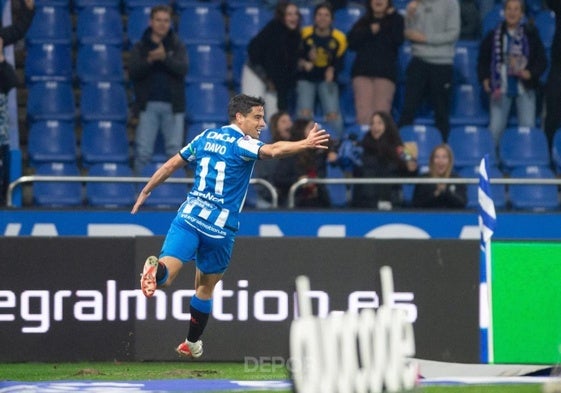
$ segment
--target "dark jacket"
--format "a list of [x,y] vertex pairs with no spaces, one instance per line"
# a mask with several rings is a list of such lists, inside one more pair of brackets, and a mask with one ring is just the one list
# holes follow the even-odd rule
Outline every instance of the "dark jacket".
[[[536,89],[539,85],[540,77],[547,68],[547,59],[544,47],[537,30],[533,25],[525,25],[525,32],[527,36],[529,49],[528,62],[526,68],[531,74],[532,78],[529,80],[521,80],[526,89]],[[493,55],[493,45],[495,30],[494,28],[485,36],[480,45],[477,67],[478,71],[478,77],[481,83],[486,79],[491,79],[491,66]],[[504,21],[501,25],[501,34],[506,34],[506,29]]]
[[11,45],[15,43],[24,37],[32,22],[35,13],[35,9],[31,10],[27,8],[22,0],[20,0],[21,4],[19,8],[20,10],[19,14],[14,19],[12,25],[0,28],[0,38],[2,38],[4,47]]
[[185,112],[185,83],[184,79],[188,69],[188,60],[186,48],[177,35],[172,29],[164,39],[163,42],[167,57],[164,61],[160,61],[150,64],[147,60],[148,52],[158,47],[151,39],[151,28],[147,28],[145,31],[141,40],[135,44],[130,53],[129,70],[129,75],[130,79],[133,83],[137,109],[141,111],[145,109],[147,102],[153,98],[152,91],[156,88],[155,85],[162,89],[161,93],[165,94],[169,94],[169,99],[175,113]]
[[[353,177],[360,178],[386,178],[415,176],[417,172],[410,172],[404,159],[400,154],[401,140],[392,141],[387,132],[383,134],[381,138],[377,139],[373,138],[370,132],[367,132],[360,143],[363,149],[362,158],[362,166],[354,169],[353,173]],[[352,207],[369,208],[378,208],[378,201],[386,201],[391,202],[393,206],[397,206],[401,204],[402,200],[401,192],[402,188],[400,185],[382,184],[357,184],[353,186],[352,203]]]
[[[396,82],[398,74],[398,56],[399,48],[402,44],[404,40],[404,19],[398,12],[394,12],[379,20],[377,20],[368,12],[354,24],[347,36],[349,50],[356,51],[356,57],[352,67],[351,73],[352,77],[358,76],[377,77],[386,78]],[[380,31],[376,34],[372,33],[370,27],[371,23],[380,23]]]
[[0,93],[6,94],[13,88],[17,86],[18,82],[18,78],[15,71],[13,66],[9,62],[5,61],[0,63]]
[[267,83],[269,82],[273,84],[279,97],[280,102],[287,91],[295,87],[297,78],[297,72],[298,52],[301,42],[301,38],[299,29],[291,30],[283,23],[279,20],[273,19],[252,39],[248,45],[248,66],[260,77]]
[[[437,187],[437,184],[416,184],[413,197],[412,204],[414,207],[433,208],[447,208],[456,209],[465,208],[467,201],[467,188],[465,184],[447,184],[446,189],[437,196],[433,195]],[[449,178],[458,178],[458,174],[452,173]],[[426,178],[431,176],[427,174],[422,176]]]

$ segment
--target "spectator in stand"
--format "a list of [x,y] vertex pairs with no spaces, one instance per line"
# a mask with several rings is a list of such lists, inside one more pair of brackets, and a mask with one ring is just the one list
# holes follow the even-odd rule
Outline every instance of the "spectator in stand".
[[293,2],[279,2],[276,8],[274,18],[248,43],[248,59],[242,70],[241,89],[243,94],[265,98],[265,112],[267,116],[281,110],[291,112],[294,108],[294,99],[297,76],[298,52],[301,43],[300,26],[300,15],[298,7]]
[[141,40],[135,44],[130,53],[129,70],[129,77],[133,83],[137,109],[140,113],[135,136],[135,150],[134,169],[137,174],[141,173],[143,167],[151,161],[158,132],[162,132],[164,139],[166,154],[170,157],[176,154],[182,147],[184,143],[185,101],[185,84],[184,80],[188,67],[188,60],[186,48],[178,36],[171,28],[173,8],[166,5],[157,5],[152,8],[150,13],[149,26],[144,32]]
[[399,124],[401,126],[413,124],[415,117],[425,98],[428,97],[434,110],[434,116],[435,126],[441,131],[443,139],[447,139],[450,127],[449,122],[451,96],[453,80],[453,63],[455,52],[455,45],[460,33],[460,8],[457,0],[413,0],[407,5],[405,23],[406,27],[405,36],[411,43],[412,57],[408,65],[406,74],[404,102]]
[[0,28],[0,206],[4,206],[9,180],[10,143],[9,136],[8,98],[7,96],[10,90],[18,85],[18,78],[12,65],[8,62],[4,56],[4,47],[12,45],[24,37],[32,22],[35,11],[35,5],[34,0],[25,0],[20,2],[19,12],[16,14],[14,24]]
[[324,115],[327,127],[332,133],[331,137],[336,141],[340,141],[344,130],[339,101],[339,87],[337,83],[337,75],[343,64],[342,60],[347,47],[346,35],[340,30],[333,28],[333,11],[330,4],[326,2],[314,7],[314,22],[313,26],[307,26],[302,29],[302,45],[299,56],[299,67],[300,71],[297,83],[297,117],[307,119],[313,119],[316,105],[316,97],[318,98]]
[[[280,141],[290,141],[292,138],[293,121],[291,115],[285,111],[281,111],[272,115],[269,124],[269,130],[271,134],[271,141],[267,143],[274,143]],[[254,173],[254,177],[266,180],[274,185],[274,176],[277,170],[279,160],[259,160],[255,162]],[[258,207],[270,207],[271,201],[271,196],[268,190],[263,189],[263,187],[258,187]]]
[[[429,208],[445,208],[456,209],[465,208],[467,201],[467,188],[465,184],[416,184],[412,203],[414,207]],[[422,176],[426,178],[442,178],[448,179],[460,177],[453,171],[454,163],[453,152],[447,144],[440,144],[434,148],[430,155],[429,164],[429,172]]]
[[524,12],[524,4],[522,0],[506,0],[504,7],[504,20],[493,30],[488,33],[481,43],[478,58],[478,77],[485,91],[490,96],[490,122],[489,127],[497,144],[507,124],[513,101],[516,101],[518,126],[534,127],[536,119],[536,90],[539,85],[539,78],[547,67],[547,60],[545,50],[536,27],[523,22]]
[[[361,160],[363,165],[354,169],[353,176],[359,178],[387,178],[416,176],[418,168],[415,152],[404,144],[401,140],[397,126],[389,113],[385,112],[375,112],[371,118],[370,129],[364,136],[361,142],[361,146],[363,150]],[[383,210],[389,210],[402,203],[401,186],[386,184],[358,184],[354,186],[351,206],[362,208],[371,208]]]
[[351,72],[357,123],[364,125],[369,125],[373,113],[380,111],[390,113],[396,89],[396,84],[398,73],[398,51],[404,40],[404,19],[394,8],[391,0],[370,0],[365,13],[352,27],[347,36],[350,50],[356,51],[356,56]]
[[[279,160],[274,176],[274,183],[279,193],[279,206],[287,206],[289,190],[292,185],[300,179],[305,177],[310,178],[325,178],[326,174],[327,156],[328,154],[326,150],[321,152],[319,150],[311,152],[305,151],[284,160]],[[309,208],[326,207],[330,207],[330,199],[325,185],[311,183],[299,188],[295,195],[295,206]],[[295,141],[306,137],[315,124],[312,120],[306,119],[295,119],[292,131],[292,140]]]
[[549,141],[550,147],[553,145],[552,143],[555,132],[561,125],[561,1],[557,0],[547,0],[547,5],[555,14],[556,27],[551,47],[550,66],[548,77],[545,86],[545,100],[546,112],[544,124],[544,129]]

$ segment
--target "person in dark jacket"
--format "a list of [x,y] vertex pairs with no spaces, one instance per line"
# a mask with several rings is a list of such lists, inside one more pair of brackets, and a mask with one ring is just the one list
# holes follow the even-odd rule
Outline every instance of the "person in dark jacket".
[[551,148],[554,134],[556,130],[561,127],[561,0],[547,0],[547,5],[551,10],[555,12],[555,31],[551,47],[550,66],[548,77],[545,84],[545,100],[546,112],[544,124],[544,130],[547,136]]
[[515,100],[517,107],[518,126],[534,127],[536,122],[536,91],[539,85],[540,77],[547,67],[547,60],[544,47],[537,30],[534,26],[523,22],[524,10],[524,2],[520,0],[507,0],[504,5],[504,20],[494,29],[488,33],[481,43],[478,60],[478,77],[484,89],[490,95],[490,122],[489,127],[497,144],[507,124],[512,104]]
[[262,30],[248,43],[248,59],[242,70],[241,93],[252,96],[263,97],[265,101],[265,114],[267,119],[276,112],[287,110],[292,112],[294,105],[294,99],[298,68],[298,53],[301,42],[300,27],[300,15],[298,7],[293,2],[279,2],[276,9],[274,18],[264,26]]
[[4,47],[12,45],[24,37],[32,22],[35,11],[35,7],[34,0],[23,0],[13,24],[6,26],[0,27],[0,205],[4,205],[9,179],[9,152],[10,148],[9,139],[9,131],[8,127],[9,123],[8,114],[8,94],[11,89],[17,86],[18,79],[13,66],[8,62],[4,56]]
[[[467,188],[465,184],[416,184],[412,203],[414,207],[433,208],[446,208],[457,209],[464,208],[467,203]],[[446,144],[442,144],[435,147],[431,153],[429,164],[429,172],[422,177],[429,178],[445,178],[447,179],[460,177],[453,171],[454,159],[452,149]]]
[[151,161],[158,132],[161,131],[164,138],[166,153],[170,157],[176,154],[184,144],[185,90],[184,80],[188,67],[188,60],[186,48],[178,36],[171,28],[172,8],[166,5],[158,5],[151,9],[149,26],[145,31],[141,40],[135,44],[130,53],[129,70],[129,77],[133,83],[137,110],[140,111],[138,124],[135,137],[135,155],[134,168],[136,173],[140,174],[144,166]]
[[0,28],[0,37],[3,41],[3,46],[6,47],[12,45],[24,37],[32,23],[35,12],[35,4],[34,0],[20,0],[20,2],[23,6],[18,7],[19,11],[14,19],[13,23],[11,25]]
[[[353,177],[360,178],[386,178],[415,176],[418,169],[416,157],[407,150],[400,137],[397,126],[389,113],[385,112],[376,112],[371,118],[370,130],[364,136],[361,142],[363,152],[361,158],[362,166],[356,167],[353,172]],[[353,189],[352,202],[353,207],[387,210],[402,203],[401,187],[389,184],[356,184]]]
[[357,123],[365,125],[369,124],[373,113],[377,111],[391,112],[398,74],[398,51],[404,40],[404,19],[394,8],[391,0],[370,0],[366,12],[353,26],[347,35],[349,50],[356,51],[356,57],[351,72]]

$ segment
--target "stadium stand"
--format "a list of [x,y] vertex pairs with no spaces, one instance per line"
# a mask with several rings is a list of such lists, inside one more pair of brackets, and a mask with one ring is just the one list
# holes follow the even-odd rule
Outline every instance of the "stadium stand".
[[71,81],[73,77],[72,53],[70,44],[64,43],[44,43],[27,44],[27,51],[24,68],[25,72],[26,83],[30,83],[40,81]]
[[26,35],[27,44],[55,43],[71,45],[72,40],[72,27],[71,14],[68,7],[64,6],[46,5],[38,5],[31,25]]
[[133,46],[137,42],[141,39],[144,32],[147,27],[148,27],[150,18],[151,6],[136,6],[129,9],[127,19],[127,29],[126,33],[127,37],[127,43],[129,48]]
[[561,128],[554,133],[554,135],[551,148],[551,155],[554,166],[554,168],[557,174],[561,174]]
[[186,114],[191,122],[210,122],[225,123],[228,121],[227,106],[229,99],[229,91],[225,84],[201,82],[187,84],[186,89],[186,103],[187,109]]
[[487,154],[491,164],[497,164],[496,156],[495,143],[491,133],[488,128],[480,126],[456,126],[451,128],[447,142],[451,148],[454,154],[454,159],[455,169],[458,171],[465,167],[472,167],[478,165],[483,157]]
[[[534,184],[530,185],[514,184],[509,187],[509,198],[513,209],[520,210],[529,210],[538,211],[555,210],[559,208],[559,202],[558,189],[557,185]],[[555,176],[552,170],[548,167],[536,166],[525,166],[515,168],[511,173],[511,177],[516,178],[536,178],[553,179]]]
[[28,90],[27,113],[29,121],[33,122],[40,120],[64,120],[69,121],[74,120],[76,109],[74,97],[71,83],[67,82],[45,81],[43,82],[35,82],[28,86]]
[[356,4],[350,4],[345,7],[338,9],[334,12],[334,16],[333,27],[340,30],[346,34],[348,33],[354,24],[364,13],[365,9],[362,5]]
[[124,82],[125,79],[121,48],[111,45],[99,43],[93,44],[84,44],[79,46],[77,50],[76,67],[77,76],[81,83],[88,82],[106,81],[119,82]]
[[489,114],[487,109],[482,102],[482,90],[478,84],[454,84],[453,89],[452,105],[450,117],[450,122],[451,126],[464,125],[470,125],[487,126],[489,123]]
[[[491,194],[496,209],[507,209],[507,193],[505,185],[501,184],[491,184]],[[478,209],[478,184],[467,184],[467,198],[468,196],[467,208],[474,209]],[[479,174],[479,165],[475,165],[471,166],[466,166],[459,169],[458,174],[463,178],[478,178]],[[490,165],[488,174],[490,179],[497,179],[505,177],[496,165]]]
[[126,122],[128,115],[128,102],[125,88],[122,83],[114,82],[99,81],[100,82],[83,83],[81,87],[80,112],[80,117],[83,122],[88,122],[102,120],[108,120]]
[[[133,205],[135,200],[135,192],[136,188],[134,183],[110,182],[88,182],[86,185],[86,200],[90,206],[110,208],[129,207]],[[112,177],[116,176],[125,177],[133,177],[132,169],[127,165],[116,163],[100,163],[91,166],[88,173],[89,176]]]
[[44,163],[53,162],[77,162],[77,145],[74,127],[74,122],[70,121],[48,120],[35,122],[30,129],[28,139],[28,153],[30,165],[34,167]]
[[[50,207],[57,207],[80,206],[83,204],[83,193],[82,184],[78,182],[71,182],[49,181],[47,182],[37,182],[33,184],[33,201],[37,206]],[[77,164],[74,162],[52,162],[39,165],[36,171],[36,175],[49,176],[79,176],[80,174]]]
[[178,33],[182,41],[187,45],[201,44],[226,45],[226,27],[224,17],[219,9],[211,5],[207,5],[203,3],[198,5],[186,7],[180,10]]
[[434,148],[435,147],[443,142],[440,131],[435,127],[427,125],[412,125],[400,127],[399,131],[400,135],[403,142],[414,142],[417,144],[418,152],[418,157],[417,159],[420,173],[423,173],[424,169],[428,168],[431,153]]
[[219,45],[201,44],[187,45],[187,50],[189,58],[189,70],[185,79],[186,83],[202,82],[227,83],[229,79],[228,77],[227,56],[226,51],[223,46]]
[[125,36],[121,13],[118,8],[105,6],[89,6],[78,10],[77,18],[76,35],[79,44],[91,44],[100,43],[108,45],[115,45],[121,47],[123,46]]
[[129,164],[130,154],[126,126],[123,122],[103,120],[105,121],[98,121],[86,122],[83,126],[81,144],[82,163],[87,167],[98,163],[111,162]]
[[[145,205],[149,207],[162,208],[175,208],[183,202],[190,187],[190,185],[179,183],[165,183],[153,190],[153,191],[148,199],[146,200]],[[150,177],[163,163],[149,163],[142,170],[141,176]],[[181,171],[176,171],[171,176],[171,178],[185,178],[185,174]]]
[[503,171],[508,173],[517,167],[536,166],[548,167],[551,163],[547,139],[543,130],[537,128],[523,127],[510,127],[505,130],[500,139],[498,144],[500,164]]

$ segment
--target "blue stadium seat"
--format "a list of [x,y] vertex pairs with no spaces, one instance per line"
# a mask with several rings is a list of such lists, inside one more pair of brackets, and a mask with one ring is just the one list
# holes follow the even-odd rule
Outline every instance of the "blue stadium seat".
[[186,45],[201,44],[226,45],[226,27],[224,17],[219,9],[213,6],[202,3],[201,5],[186,7],[180,11],[178,33],[181,39]]
[[482,37],[486,37],[487,33],[497,27],[498,24],[504,20],[504,12],[503,7],[504,7],[502,3],[496,3],[492,10],[487,13],[484,17],[482,23]]
[[465,84],[476,85],[479,83],[477,75],[477,59],[479,47],[479,41],[460,40],[455,44],[454,67],[454,84]]
[[[346,184],[327,184],[326,187],[330,199],[331,207],[348,207],[348,194],[349,186]],[[326,170],[326,179],[334,179],[347,178],[348,176],[342,169],[339,165],[328,164]]]
[[340,108],[343,119],[344,126],[348,126],[356,123],[356,114],[354,100],[354,93],[352,88],[352,84],[348,84],[348,85],[340,87],[340,95],[339,93],[340,101]]
[[509,127],[503,133],[498,143],[500,163],[505,171],[509,172],[516,167],[537,166],[550,166],[550,154],[547,139],[543,130],[537,128],[521,127]]
[[553,40],[553,36],[555,32],[555,14],[553,11],[544,9],[538,12],[535,17],[534,23],[538,30],[541,39],[543,43],[546,48],[550,48]]
[[[175,209],[183,203],[190,188],[190,184],[164,182],[152,191],[149,197],[145,202],[145,206],[159,208],[171,208]],[[163,164],[161,163],[149,163],[142,169],[141,176],[146,177],[151,177],[154,172]],[[185,172],[180,170],[181,171],[175,171],[170,177],[170,179],[174,179],[185,178]]]
[[186,144],[190,142],[198,135],[205,130],[211,128],[216,128],[225,125],[224,123],[212,122],[200,122],[191,124],[187,127],[186,138]]
[[49,162],[76,162],[77,158],[77,145],[74,126],[74,122],[53,120],[47,120],[45,121],[39,121],[32,124],[29,130],[28,143],[28,150],[29,162],[31,166],[36,166],[42,163]]
[[474,166],[478,165],[483,157],[488,153],[491,164],[496,164],[495,142],[489,129],[485,127],[475,126],[457,126],[451,128],[447,142],[454,154],[454,160],[455,168],[458,170],[464,167]]
[[121,0],[72,0],[73,3],[78,12],[82,9],[90,7],[111,7],[117,9],[119,9],[121,5]]
[[70,45],[72,41],[72,27],[71,14],[68,7],[64,6],[44,5],[37,4],[34,18],[30,27],[26,35],[26,40],[28,44],[54,43],[61,44],[66,44]]
[[[125,12],[129,18],[134,11],[138,9],[147,9],[149,10],[156,5],[165,4],[173,6],[171,1],[147,0],[123,0]],[[130,19],[129,22],[130,25]]]
[[272,13],[265,8],[255,5],[249,6],[236,8],[232,11],[230,21],[230,41],[233,47],[246,47],[250,40],[272,19]]
[[88,44],[80,45],[77,50],[76,71],[78,78],[81,82],[112,81],[117,82],[124,82],[124,68],[122,58],[122,48],[115,46],[98,43],[96,44]]
[[[46,182],[37,182],[33,183],[32,188],[33,201],[35,205],[40,206],[56,207],[79,206],[83,204],[83,195],[82,184],[79,182],[48,181]],[[74,162],[53,162],[41,164],[37,168],[35,174],[43,176],[79,176],[80,174],[77,164]]]
[[418,157],[417,159],[419,167],[428,167],[432,150],[439,144],[443,143],[442,136],[439,130],[433,126],[423,125],[410,125],[401,127],[399,130],[400,135],[403,142],[414,142],[417,144],[418,152]]
[[141,39],[144,32],[149,25],[151,6],[137,6],[129,10],[127,20],[127,38],[129,46],[131,47]]
[[[36,0],[35,3],[36,7],[41,6],[51,6],[70,7],[70,0]],[[2,2],[3,5],[6,2]]]
[[110,45],[122,46],[124,41],[124,32],[122,18],[119,8],[103,6],[89,6],[78,10],[76,33],[77,39],[79,44],[87,44],[100,43]]
[[187,46],[189,61],[189,71],[186,76],[185,80],[187,83],[200,82],[226,83],[228,77],[227,70],[227,57],[226,52],[223,46],[218,45],[200,44]]
[[[116,182],[88,182],[86,185],[86,198],[89,206],[113,208],[124,207],[130,208],[134,204],[135,198],[136,188],[134,183]],[[100,163],[91,166],[88,173],[89,176],[112,177],[133,177],[132,169],[127,165],[115,163]]]
[[305,6],[301,5],[300,7],[299,5],[299,10],[301,17],[300,25],[302,27],[310,25],[313,25],[314,21],[314,7],[310,6]]
[[230,97],[228,89],[224,84],[202,82],[198,83],[187,84],[186,89],[186,108],[187,106],[186,117],[192,122],[212,122],[225,123],[229,120],[227,111],[227,107]]
[[365,12],[365,8],[358,4],[350,4],[345,7],[337,9],[334,13],[333,27],[340,30],[346,34],[350,31],[352,27],[356,22]]
[[351,50],[347,50],[344,55],[343,61],[343,65],[342,69],[338,72],[337,80],[340,85],[346,85],[352,83],[351,71],[356,57],[356,52]]
[[[491,184],[491,195],[496,209],[505,209],[507,206],[507,196],[505,184]],[[478,198],[478,184],[467,184],[467,196],[468,200],[466,208],[477,209],[479,205]],[[462,167],[457,173],[463,178],[479,178],[479,164],[477,165]],[[503,174],[496,165],[490,165],[488,175],[490,179],[497,179],[505,177]]]
[[80,115],[82,120],[86,122],[102,120],[108,120],[126,122],[128,115],[128,102],[125,88],[122,83],[112,82],[94,82],[82,84],[82,91],[80,103]]
[[459,125],[470,125],[487,126],[489,122],[489,114],[487,109],[482,101],[481,90],[478,85],[467,84],[455,85],[453,86],[452,109],[451,107],[450,123],[452,126]]
[[[534,184],[528,185],[514,184],[509,187],[509,198],[513,209],[538,211],[555,210],[559,208],[559,202],[558,189],[557,185]],[[534,166],[528,166],[524,167],[517,167],[510,174],[512,178],[536,178],[553,179],[555,176],[552,170],[548,167]]]
[[32,83],[28,88],[27,112],[28,118],[31,122],[42,120],[62,120],[71,121],[75,119],[76,112],[74,96],[73,90],[70,82],[45,81]]
[[412,56],[411,51],[411,45],[406,42],[399,47],[398,54],[398,82],[404,82],[406,78],[406,70]]
[[551,155],[555,170],[558,174],[561,174],[561,128],[559,128],[559,129],[555,131],[552,143],[551,150]]
[[110,162],[128,164],[130,156],[128,139],[126,126],[124,122],[101,121],[92,121],[84,124],[82,133],[81,146],[82,159],[85,166],[89,166],[97,163]]
[[232,81],[237,88],[241,83],[241,79],[243,67],[247,59],[247,46],[232,46],[230,51],[231,55],[232,73]]
[[66,43],[61,44],[53,43],[43,43],[33,44],[29,43],[27,46],[27,53],[24,66],[26,82],[29,83],[40,81],[71,81],[73,74],[72,53],[70,44]]
[[[200,6],[208,6],[213,7],[220,10],[222,4],[222,0],[176,0],[174,3],[177,9],[181,12],[184,8]],[[131,1],[127,0],[125,1]],[[134,1],[140,1],[136,0]]]

